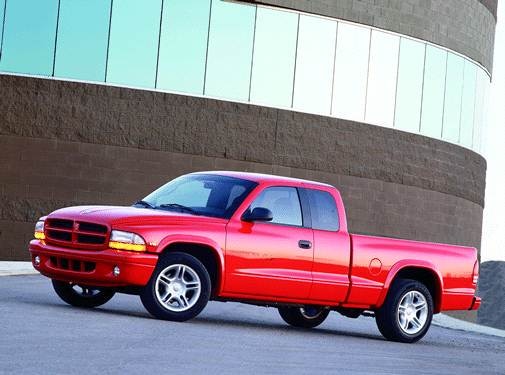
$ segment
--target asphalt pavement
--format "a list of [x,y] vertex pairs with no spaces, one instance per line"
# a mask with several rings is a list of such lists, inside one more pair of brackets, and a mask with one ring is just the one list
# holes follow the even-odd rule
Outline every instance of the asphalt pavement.
[[53,291],[49,279],[36,275],[32,276],[6,276],[0,278],[0,374],[158,374],[419,374],[505,374],[505,338],[455,330],[433,326],[423,340],[415,344],[399,344],[385,341],[378,331],[373,318],[348,319],[334,313],[318,328],[310,330],[297,329],[287,326],[279,317],[276,309],[233,303],[211,302],[199,317],[189,322],[175,323],[152,319],[142,306],[138,297],[118,294],[111,301],[99,308],[88,310],[71,307],[60,301]]

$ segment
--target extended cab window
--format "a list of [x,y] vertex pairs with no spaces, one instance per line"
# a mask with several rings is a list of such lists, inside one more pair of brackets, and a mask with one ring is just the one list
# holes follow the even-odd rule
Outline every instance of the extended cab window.
[[302,216],[300,202],[297,190],[296,188],[288,187],[272,187],[264,189],[251,205],[250,209],[252,210],[257,207],[261,207],[266,208],[272,211],[273,217],[272,223],[298,226],[302,226]]
[[339,221],[338,212],[335,200],[331,194],[325,191],[306,189],[307,195],[308,193],[312,223],[312,228],[318,230],[338,231],[339,227]]

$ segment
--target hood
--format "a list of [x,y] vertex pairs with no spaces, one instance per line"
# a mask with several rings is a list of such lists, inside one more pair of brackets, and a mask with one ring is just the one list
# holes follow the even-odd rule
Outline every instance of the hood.
[[49,218],[57,218],[104,224],[109,226],[120,225],[157,225],[183,223],[222,223],[228,221],[224,219],[205,216],[201,216],[171,211],[157,210],[145,208],[140,208],[125,206],[75,206],[56,210],[47,216]]

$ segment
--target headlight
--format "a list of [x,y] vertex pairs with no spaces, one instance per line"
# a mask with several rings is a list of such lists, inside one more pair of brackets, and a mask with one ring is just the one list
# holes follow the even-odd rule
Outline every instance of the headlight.
[[44,228],[44,220],[41,220],[39,219],[36,224],[35,227],[34,236],[36,239],[43,240],[45,239]]
[[109,247],[114,249],[132,251],[137,251],[139,252],[146,251],[146,243],[142,237],[135,233],[116,230],[112,230],[109,243]]

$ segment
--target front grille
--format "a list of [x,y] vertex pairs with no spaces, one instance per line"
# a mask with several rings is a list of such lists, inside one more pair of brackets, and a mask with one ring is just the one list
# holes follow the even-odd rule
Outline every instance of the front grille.
[[65,270],[70,270],[76,272],[84,272],[89,273],[94,271],[96,267],[96,263],[92,262],[78,260],[65,258],[61,257],[51,256],[50,259],[50,263],[53,268]]
[[107,226],[100,224],[64,219],[59,219],[51,218],[46,220],[45,227],[46,241],[60,246],[83,249],[91,249],[98,250],[103,249],[106,247],[108,236],[108,230]]
[[107,232],[107,227],[103,225],[93,223],[83,222],[78,222],[80,227],[80,230],[84,232],[89,232],[106,234]]
[[60,241],[66,241],[71,242],[72,240],[72,232],[65,232],[57,230],[49,229],[47,230],[48,236],[49,238]]

